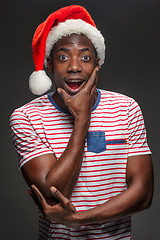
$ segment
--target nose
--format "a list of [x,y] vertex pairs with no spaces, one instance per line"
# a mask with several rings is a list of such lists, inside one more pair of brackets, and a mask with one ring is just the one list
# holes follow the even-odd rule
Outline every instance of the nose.
[[76,58],[72,58],[72,60],[71,58],[68,66],[68,72],[76,72],[74,73],[78,72],[81,72],[82,70],[80,62],[80,60]]

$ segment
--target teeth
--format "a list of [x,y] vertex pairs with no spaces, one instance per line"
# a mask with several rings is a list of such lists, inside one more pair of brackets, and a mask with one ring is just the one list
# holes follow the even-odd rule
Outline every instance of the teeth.
[[66,82],[82,82],[82,80],[77,80],[79,79],[75,80],[69,80]]

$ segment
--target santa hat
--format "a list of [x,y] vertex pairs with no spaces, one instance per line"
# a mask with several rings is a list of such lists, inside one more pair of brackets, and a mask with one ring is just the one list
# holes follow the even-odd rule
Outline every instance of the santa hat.
[[48,77],[43,69],[44,65],[47,66],[47,59],[49,56],[54,44],[63,37],[68,36],[74,33],[77,34],[83,34],[90,39],[95,48],[97,53],[97,57],[99,58],[99,67],[104,63],[105,55],[105,48],[104,39],[102,35],[98,29],[97,29],[95,24],[93,20],[90,15],[84,7],[77,5],[72,5],[60,9],[50,14],[46,20],[38,26],[35,32],[32,43],[32,55],[35,67],[35,71],[31,75],[29,79],[29,87],[32,93],[37,95],[41,95],[50,89],[52,85],[51,79]]

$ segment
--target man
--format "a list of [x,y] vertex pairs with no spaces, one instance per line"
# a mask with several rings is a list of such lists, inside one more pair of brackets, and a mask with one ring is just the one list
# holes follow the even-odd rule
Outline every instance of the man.
[[99,67],[104,63],[105,46],[103,36],[97,29],[89,13],[82,7],[73,5],[61,9],[53,13],[37,28],[33,40],[33,58],[36,70],[30,77],[30,88],[33,93],[41,95],[51,87],[51,83],[42,68],[45,62],[49,72],[53,74],[56,91],[38,98],[14,111],[10,121],[12,138],[19,156],[20,167],[25,180],[32,189],[30,193],[37,202],[41,210],[39,214],[39,239],[132,239],[130,215],[150,206],[153,192],[153,180],[152,165],[149,148],[147,144],[145,127],[141,111],[137,103],[132,99],[124,95],[97,89]]

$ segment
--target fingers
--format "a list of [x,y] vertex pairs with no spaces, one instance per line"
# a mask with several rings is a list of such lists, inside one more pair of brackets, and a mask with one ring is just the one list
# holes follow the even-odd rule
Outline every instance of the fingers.
[[69,100],[67,99],[71,96],[67,93],[66,92],[66,91],[60,88],[58,88],[57,91],[63,99],[64,100]]
[[97,66],[93,71],[93,72],[90,78],[86,84],[84,88],[88,91],[90,91],[91,92],[93,88],[94,88],[93,92],[94,91],[97,85],[98,77],[98,73],[99,69]]
[[98,75],[99,71],[97,70],[95,78],[95,83],[91,90],[91,96],[93,97],[94,94],[98,83]]
[[35,195],[36,196],[39,203],[38,205],[38,207],[40,203],[41,209],[43,209],[45,211],[46,207],[47,209],[48,204],[45,199],[41,193],[35,185],[32,185],[31,188],[33,191]]
[[29,195],[31,196],[33,200],[40,210],[43,210],[41,205],[40,204],[40,203],[37,197],[32,190],[28,190]]
[[59,190],[52,186],[50,189],[53,196],[58,200],[59,200],[59,201],[64,208],[68,208],[72,210],[74,212],[76,212],[76,210],[73,204],[65,197],[64,196]]
[[53,196],[58,200],[59,200],[60,203],[64,206],[68,200],[67,198],[63,196],[61,192],[59,190],[52,186],[50,189]]
[[64,102],[66,105],[67,107],[70,100],[70,96],[67,92],[66,94],[66,91],[60,88],[58,88],[57,91],[60,95],[64,101]]

